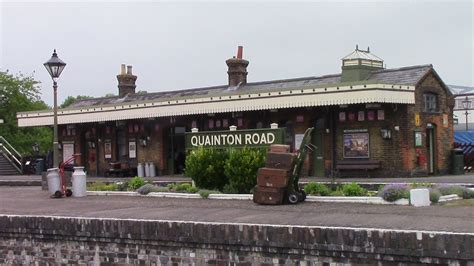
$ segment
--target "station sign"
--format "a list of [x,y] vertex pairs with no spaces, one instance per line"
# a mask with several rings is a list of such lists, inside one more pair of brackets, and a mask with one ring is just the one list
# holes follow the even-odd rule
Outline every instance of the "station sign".
[[186,144],[186,149],[194,149],[199,147],[210,148],[227,148],[234,147],[232,148],[255,147],[267,147],[272,144],[284,144],[285,138],[285,128],[278,128],[276,129],[253,129],[247,130],[225,131],[190,132],[185,134]]

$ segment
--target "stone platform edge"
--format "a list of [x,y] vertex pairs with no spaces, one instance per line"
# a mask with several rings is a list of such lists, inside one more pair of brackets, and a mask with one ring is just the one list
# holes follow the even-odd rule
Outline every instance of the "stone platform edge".
[[[327,258],[331,261],[351,263],[390,261],[402,261],[412,263],[439,263],[448,264],[474,261],[473,254],[474,233],[459,233],[436,231],[395,230],[371,228],[278,225],[264,224],[223,223],[179,221],[76,217],[9,215],[0,215],[0,249],[8,248],[7,243],[15,243],[13,249],[20,250],[31,247],[31,241],[39,245],[50,243],[54,248],[58,244],[65,245],[79,253],[84,249],[99,256],[106,254],[113,248],[115,253],[120,254],[125,252],[128,259],[133,248],[158,251],[164,254],[169,251],[182,259],[194,255],[194,262],[204,262],[195,254],[219,254],[224,261],[243,261],[247,258],[255,260],[255,256],[262,256],[268,258],[289,259],[293,261],[314,258]],[[8,256],[9,251],[2,250],[0,256]],[[140,260],[135,254],[136,260],[128,262],[137,264]],[[0,261],[7,262],[7,258],[0,258]],[[146,253],[147,259],[153,254]]]

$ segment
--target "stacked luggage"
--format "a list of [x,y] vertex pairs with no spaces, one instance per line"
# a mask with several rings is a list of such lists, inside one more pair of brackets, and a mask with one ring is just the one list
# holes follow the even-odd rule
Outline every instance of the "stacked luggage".
[[290,145],[280,145],[274,144],[270,146],[266,161],[265,167],[259,169],[257,177],[257,186],[254,188],[253,201],[259,204],[276,205],[283,204],[286,198],[288,185],[292,174],[293,164],[296,156],[294,153],[290,153]]

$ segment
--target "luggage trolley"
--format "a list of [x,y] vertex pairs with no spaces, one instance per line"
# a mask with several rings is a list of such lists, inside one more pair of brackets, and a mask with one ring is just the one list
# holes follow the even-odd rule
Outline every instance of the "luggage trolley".
[[60,190],[56,191],[52,196],[54,198],[60,198],[64,196],[68,197],[72,196],[72,190],[67,188],[67,186],[65,178],[65,166],[69,164],[79,157],[82,154],[73,154],[71,157],[61,163],[59,167],[59,173],[61,182],[60,186]]

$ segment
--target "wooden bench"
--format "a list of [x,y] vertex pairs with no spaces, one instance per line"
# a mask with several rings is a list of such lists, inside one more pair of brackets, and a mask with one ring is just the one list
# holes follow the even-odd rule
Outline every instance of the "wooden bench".
[[365,170],[368,178],[369,176],[370,178],[368,170],[374,170],[380,168],[380,161],[378,160],[341,160],[336,162],[336,169],[337,171],[346,170]]

